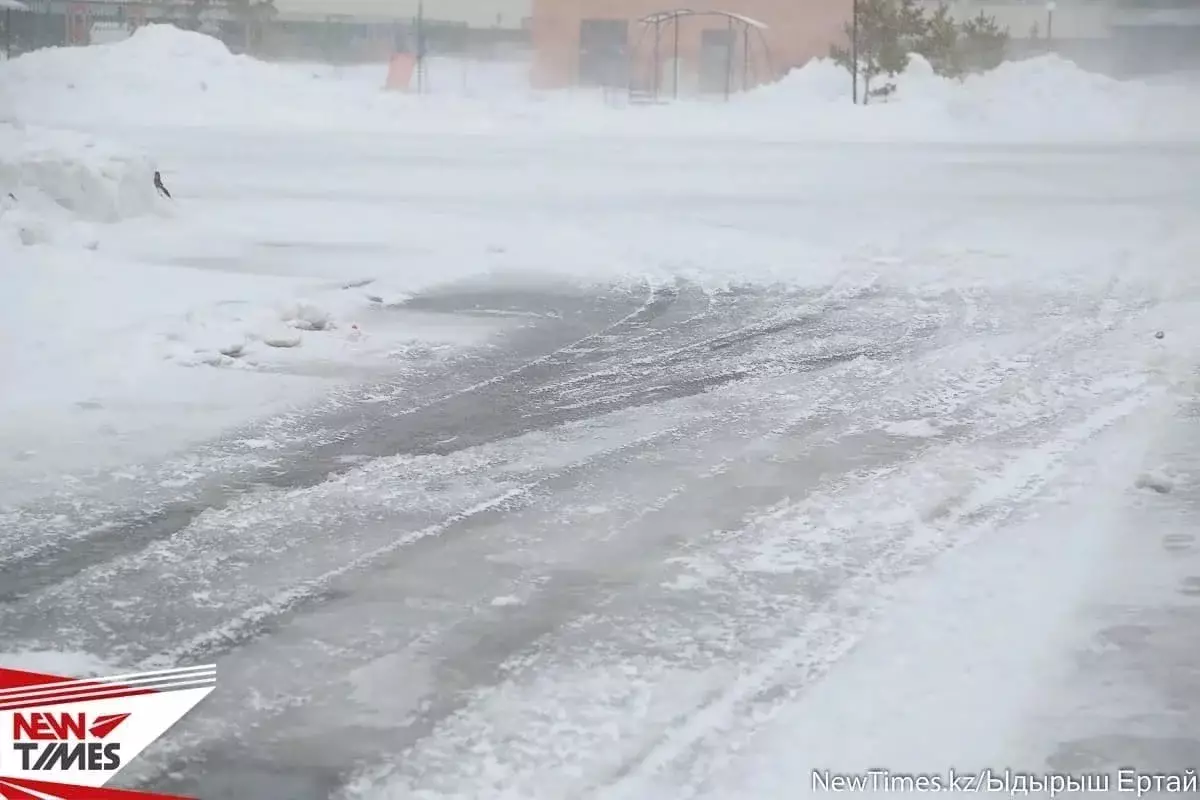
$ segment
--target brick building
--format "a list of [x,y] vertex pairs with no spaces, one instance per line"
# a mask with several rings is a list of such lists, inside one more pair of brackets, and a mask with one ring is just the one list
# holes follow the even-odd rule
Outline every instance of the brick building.
[[535,58],[532,82],[543,88],[594,85],[653,87],[671,93],[677,82],[681,94],[736,89],[769,81],[812,58],[827,55],[831,44],[844,40],[843,25],[851,18],[851,0],[620,0],[533,0],[531,28]]

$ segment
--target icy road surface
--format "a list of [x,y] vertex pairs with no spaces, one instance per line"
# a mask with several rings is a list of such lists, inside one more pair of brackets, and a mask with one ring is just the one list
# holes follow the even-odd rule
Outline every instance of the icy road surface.
[[[282,268],[239,252],[195,254],[191,244],[254,235],[293,245],[287,257],[370,275],[392,261],[426,265],[425,288],[379,312],[462,325],[499,319],[487,340],[392,380],[346,392],[311,413],[272,421],[142,473],[137,489],[95,490],[10,511],[0,547],[0,641],[7,650],[75,650],[133,668],[217,661],[219,689],[169,736],[121,775],[122,783],[216,800],[323,800],[327,798],[791,798],[811,792],[811,769],[860,769],[1180,770],[1200,764],[1200,551],[1195,536],[1200,431],[1194,406],[1200,153],[1195,150],[879,147],[690,144],[387,142],[221,138],[146,136],[175,165],[177,194],[208,227],[173,255],[229,271]],[[373,244],[372,253],[316,246],[318,231]],[[171,258],[167,239],[123,246]]]

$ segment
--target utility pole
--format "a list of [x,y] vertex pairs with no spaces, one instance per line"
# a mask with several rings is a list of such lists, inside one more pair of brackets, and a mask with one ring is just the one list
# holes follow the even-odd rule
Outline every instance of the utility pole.
[[858,47],[858,12],[859,0],[851,0],[852,4],[852,33],[851,50],[852,72],[852,98],[854,104],[858,105],[858,76],[859,70]]
[[418,10],[416,24],[416,66],[417,94],[423,94],[425,89],[425,49],[426,51],[423,6],[423,0],[418,3]]
[[730,97],[732,87],[733,57],[734,43],[735,39],[733,25],[733,17],[727,18],[726,43],[726,69],[724,89],[724,98],[727,103]]
[[673,96],[676,101],[679,97],[680,65],[679,54],[680,40],[679,23],[680,17],[676,14],[672,20],[673,34]]

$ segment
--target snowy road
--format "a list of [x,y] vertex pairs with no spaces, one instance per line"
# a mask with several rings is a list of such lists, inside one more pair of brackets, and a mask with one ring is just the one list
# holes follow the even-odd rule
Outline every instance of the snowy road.
[[[124,783],[218,800],[225,798],[782,798],[808,794],[810,769],[1107,768],[1126,763],[1179,771],[1200,759],[1200,689],[1194,668],[1200,555],[1194,536],[1196,419],[1186,414],[1193,383],[1200,155],[1195,149],[806,147],[502,142],[484,152],[448,143],[230,139],[221,144],[142,134],[195,177],[177,193],[202,223],[190,242],[117,240],[114,249],[219,269],[276,271],[338,258],[342,277],[376,276],[388,261],[410,258],[448,271],[378,314],[461,327],[489,320],[485,340],[410,366],[401,380],[345,390],[314,412],[265,421],[121,483],[10,509],[0,548],[0,639],[8,650],[79,650],[134,667],[217,660],[219,689],[170,736],[122,773]],[[1170,494],[1135,486],[1145,469],[1170,464]],[[453,273],[455,260],[490,258],[494,274],[470,280]],[[326,216],[323,237],[378,247],[336,250],[300,223]],[[233,242],[253,229],[256,245],[196,254],[194,242]],[[1138,564],[1136,578],[1112,579],[1117,563]],[[287,256],[264,257],[263,241],[288,244]],[[69,534],[44,537],[48,520]]]

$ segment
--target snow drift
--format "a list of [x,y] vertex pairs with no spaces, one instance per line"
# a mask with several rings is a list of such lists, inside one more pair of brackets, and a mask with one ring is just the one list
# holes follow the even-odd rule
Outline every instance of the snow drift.
[[[896,79],[898,91],[889,102],[857,107],[851,104],[849,75],[828,61],[819,60],[795,70],[778,83],[735,98],[731,103],[683,102],[661,107],[612,108],[591,92],[535,93],[485,80],[487,96],[465,97],[458,75],[433,75],[432,95],[416,96],[381,91],[385,67],[344,70],[314,66],[269,64],[232,53],[214,38],[165,26],[147,26],[123,42],[83,48],[48,49],[26,55],[0,66],[0,92],[7,92],[23,120],[88,127],[156,125],[253,128],[275,130],[314,129],[372,131],[407,135],[438,133],[553,135],[569,133],[614,136],[724,137],[728,135],[787,141],[872,140],[1094,141],[1193,140],[1200,132],[1200,90],[1193,81],[1118,81],[1085,71],[1055,55],[1006,64],[993,72],[956,81],[936,76],[924,60],[914,57],[908,71]],[[495,68],[512,81],[511,64]]]
[[153,185],[153,166],[148,158],[82,134],[0,125],[0,236],[13,236],[25,245],[54,239],[56,232],[78,221],[108,223],[154,211],[158,200]]
[[128,125],[161,124],[200,126],[237,122],[279,129],[289,123],[318,122],[332,109],[357,110],[360,117],[375,91],[360,90],[357,97],[348,97],[346,86],[328,86],[320,70],[269,64],[231,53],[222,42],[212,37],[163,25],[148,25],[123,41],[81,48],[49,48],[26,54],[0,67],[0,93],[6,90],[20,118],[74,126],[111,122]]
[[780,82],[752,93],[745,103],[765,112],[789,110],[811,135],[836,138],[867,138],[1023,140],[1071,139],[1092,140],[1193,140],[1200,130],[1200,92],[1193,83],[1122,81],[1086,71],[1055,54],[1003,64],[993,71],[956,80],[937,75],[926,60],[914,54],[906,72],[892,79],[897,91],[891,100],[857,107],[850,103],[851,88],[847,73],[829,60],[818,60],[792,72]]

